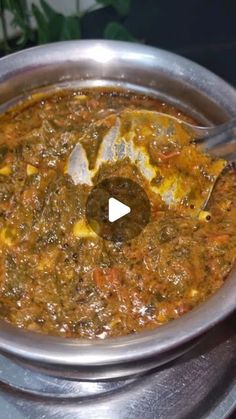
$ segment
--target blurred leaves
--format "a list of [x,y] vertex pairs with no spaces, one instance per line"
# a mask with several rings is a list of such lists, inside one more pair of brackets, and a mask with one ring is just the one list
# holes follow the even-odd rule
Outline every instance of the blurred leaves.
[[136,41],[136,40],[130,33],[122,24],[115,22],[111,22],[109,23],[108,23],[104,31],[104,38],[106,39],[113,40],[128,41],[132,42]]
[[60,13],[56,11],[43,0],[41,0],[40,3],[41,8],[32,3],[32,11],[34,16],[37,23],[38,35],[38,41],[40,44],[58,41],[76,39],[80,39],[81,35],[80,17],[76,16],[65,16]]
[[11,12],[12,12],[13,16],[12,24],[15,28],[19,28],[21,32],[21,34],[18,40],[18,45],[24,46],[28,41],[32,41],[34,38],[34,34],[32,31],[30,24],[28,7],[27,0],[2,0],[3,7],[7,10]]
[[64,15],[64,20],[61,33],[60,40],[69,40],[80,39],[81,37],[81,29],[80,20],[78,16],[71,16],[65,17]]
[[120,16],[125,16],[129,13],[131,5],[131,0],[97,0],[95,1],[99,4],[101,4],[104,6],[112,6]]
[[[16,28],[19,34],[13,43],[10,39],[10,44],[15,49],[23,48],[27,45],[43,44],[51,42],[68,40],[79,39],[83,36],[82,30],[84,19],[97,8],[90,8],[82,14],[79,9],[72,15],[66,16],[56,10],[52,7],[44,0],[40,0],[40,4],[36,5],[34,1],[29,9],[27,0],[0,0],[0,15],[4,38],[2,44],[6,52],[10,51],[5,15],[6,10],[10,11],[13,16],[11,24]],[[128,14],[131,6],[132,0],[96,0],[96,4],[105,7],[112,7],[115,11],[117,15],[117,21],[113,21],[105,24],[103,31],[104,37],[108,39],[128,41],[135,41],[135,38],[129,32],[123,24],[125,18]],[[32,16],[35,19],[36,25],[32,24]],[[97,10],[98,14],[101,11]]]
[[40,4],[42,9],[44,13],[48,18],[49,21],[53,19],[53,18],[59,13],[57,12],[44,0],[40,0]]

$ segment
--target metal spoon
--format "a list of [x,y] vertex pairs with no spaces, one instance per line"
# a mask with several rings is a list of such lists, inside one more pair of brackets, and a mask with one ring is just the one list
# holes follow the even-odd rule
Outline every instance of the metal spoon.
[[[89,127],[72,152],[68,160],[67,171],[72,178],[75,184],[84,184],[93,185],[93,178],[99,171],[104,163],[111,164],[126,158],[139,169],[141,173],[149,182],[151,190],[161,196],[162,200],[169,206],[184,212],[189,211],[194,215],[206,206],[217,178],[228,163],[224,160],[215,158],[220,156],[225,158],[229,161],[236,158],[236,118],[219,126],[206,128],[192,125],[175,117],[158,112],[143,110],[131,110],[127,109],[116,116],[110,116],[97,123],[100,128],[102,124],[106,128],[104,137],[98,139],[100,144],[95,163],[91,168],[83,143],[90,138],[96,129],[96,124]],[[207,151],[207,155],[202,153]]]
[[217,126],[211,127],[203,127],[197,126],[181,121],[180,122],[190,134],[195,142],[202,148],[202,150],[209,153],[213,156],[225,158],[228,162],[236,160],[236,117],[235,117],[225,123]]

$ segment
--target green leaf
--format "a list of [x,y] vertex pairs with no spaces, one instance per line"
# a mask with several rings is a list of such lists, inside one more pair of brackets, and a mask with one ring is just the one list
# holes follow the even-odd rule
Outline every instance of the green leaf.
[[104,38],[106,39],[115,40],[128,41],[135,42],[136,40],[136,38],[132,36],[129,32],[122,24],[115,22],[111,22],[106,25],[104,32]]
[[38,38],[38,42],[41,44],[53,42],[60,40],[60,35],[63,25],[64,20],[64,16],[54,10],[50,7],[46,5],[46,3],[41,0],[41,4],[42,10],[33,3],[32,6],[32,11],[36,21],[37,25]]
[[34,4],[32,4],[32,11],[37,23],[38,39],[39,44],[44,43],[66,40],[79,39],[81,36],[80,18],[77,16],[65,16],[57,12],[48,6],[48,8],[46,4],[43,0],[41,0],[41,6],[42,10]]
[[32,40],[34,38],[34,34],[32,29],[30,25],[27,1],[25,0],[3,0],[3,4],[5,8],[9,10],[13,15],[12,25],[21,29],[22,33],[21,40],[21,44],[24,45],[28,40]]
[[45,0],[40,0],[40,5],[43,11],[47,17],[49,21],[55,17],[55,15],[56,15],[60,14],[52,8]]
[[0,12],[2,13],[4,11],[5,7],[5,0],[0,0]]
[[45,43],[50,42],[50,38],[48,24],[47,20],[44,15],[38,7],[34,4],[32,4],[32,12],[37,24],[38,32],[38,39],[39,43]]
[[64,22],[65,17],[62,14],[56,13],[52,19],[50,20],[49,21],[47,27],[48,25],[49,41],[47,42],[55,42],[61,40],[61,38],[60,38]]
[[19,16],[24,17],[27,10],[27,1],[25,0],[3,0],[3,3],[5,7],[6,8],[13,13],[17,13]]
[[61,28],[60,39],[61,40],[67,40],[80,39],[81,37],[81,31],[80,18],[77,16],[67,16],[69,17],[64,16],[64,20]]
[[114,8],[118,14],[122,16],[126,16],[129,13],[131,5],[131,0],[97,0],[95,1],[99,4],[101,4],[104,6],[110,6]]

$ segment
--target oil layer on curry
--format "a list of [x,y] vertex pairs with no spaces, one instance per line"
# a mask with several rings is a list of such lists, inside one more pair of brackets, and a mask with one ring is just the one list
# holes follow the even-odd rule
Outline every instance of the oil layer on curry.
[[[163,176],[157,176],[150,185],[135,164],[126,158],[118,162],[103,164],[94,177],[95,183],[109,177],[116,176],[129,178],[140,184],[148,195],[151,207],[151,218],[149,223],[138,236],[127,242],[113,242],[102,239],[89,228],[85,219],[85,206],[92,185],[75,184],[67,172],[68,158],[78,142],[82,142],[87,155],[90,169],[94,168],[101,140],[113,117],[125,110],[156,110],[194,122],[174,108],[151,98],[127,92],[96,90],[90,91],[63,91],[48,96],[38,95],[1,116],[0,123],[0,318],[26,329],[67,337],[100,338],[123,335],[157,327],[184,314],[206,299],[221,286],[233,266],[236,256],[236,172],[233,166],[227,166],[221,174],[215,186],[206,210],[196,213],[192,204],[193,194],[178,207],[170,207],[154,189],[162,187],[166,173],[174,174],[176,169],[192,176],[193,168],[207,180],[211,179],[209,158],[191,146],[191,152],[184,156],[170,143],[157,146],[154,137],[148,140],[148,150],[152,163],[158,165]],[[140,133],[136,130],[134,141],[138,142]]]

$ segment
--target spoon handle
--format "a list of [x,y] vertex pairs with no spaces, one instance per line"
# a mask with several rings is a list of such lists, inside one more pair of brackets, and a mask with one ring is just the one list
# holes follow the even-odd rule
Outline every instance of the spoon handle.
[[212,154],[218,157],[222,157],[230,161],[235,160],[236,158],[236,116],[228,122],[219,126],[210,129],[210,134],[198,140],[198,144],[206,151],[208,151]]

